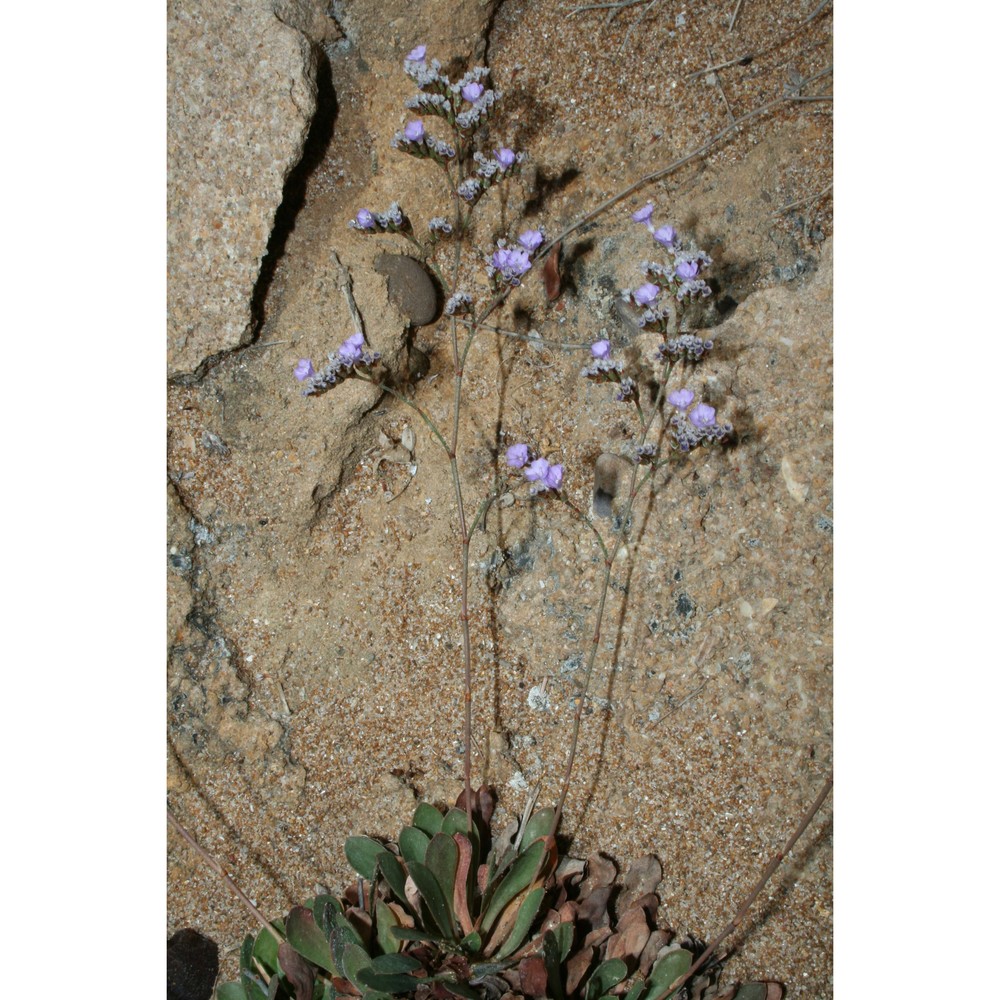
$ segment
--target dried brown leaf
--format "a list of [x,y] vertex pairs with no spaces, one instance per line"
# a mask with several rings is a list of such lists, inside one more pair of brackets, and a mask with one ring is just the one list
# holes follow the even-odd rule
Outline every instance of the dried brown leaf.
[[670,943],[673,937],[672,933],[663,929],[654,929],[651,934],[640,956],[639,963],[639,973],[643,978],[647,977],[661,949]]
[[523,994],[535,997],[542,997],[546,995],[548,979],[546,965],[542,956],[534,955],[522,959],[518,966],[518,973],[520,981],[520,990]]
[[278,959],[282,970],[295,990],[296,1000],[312,1000],[315,977],[314,968],[309,962],[297,953],[287,941],[282,941],[278,949]]
[[595,950],[590,947],[583,947],[569,958],[566,964],[566,995],[571,995],[578,989],[593,961]]
[[621,897],[619,905],[621,909],[626,909],[636,904],[639,898],[648,894],[655,893],[662,879],[662,867],[658,859],[651,855],[646,855],[633,862],[624,877]]
[[608,905],[612,889],[611,885],[606,885],[596,888],[578,903],[577,920],[592,927],[609,926],[610,918],[608,911]]

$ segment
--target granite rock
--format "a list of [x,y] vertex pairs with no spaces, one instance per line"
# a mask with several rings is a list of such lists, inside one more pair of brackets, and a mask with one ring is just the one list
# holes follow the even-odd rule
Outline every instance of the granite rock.
[[167,155],[168,159],[168,369],[171,376],[193,371],[208,357],[247,342],[253,331],[251,301],[287,177],[300,158],[316,105],[315,44],[336,30],[312,0],[248,0],[240,4],[218,0],[172,0],[168,5]]

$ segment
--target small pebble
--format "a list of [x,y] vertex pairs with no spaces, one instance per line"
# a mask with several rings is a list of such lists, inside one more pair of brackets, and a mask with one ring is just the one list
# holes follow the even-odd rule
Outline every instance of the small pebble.
[[389,300],[398,307],[403,316],[407,318],[411,326],[417,327],[429,324],[437,317],[439,310],[437,289],[429,274],[418,261],[408,256],[385,253],[376,258],[375,270],[387,278]]

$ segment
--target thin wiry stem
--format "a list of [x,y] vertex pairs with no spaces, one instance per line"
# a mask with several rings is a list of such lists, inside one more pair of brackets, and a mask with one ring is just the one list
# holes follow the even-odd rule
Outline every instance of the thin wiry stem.
[[[631,469],[627,501],[620,515],[620,524],[610,549],[602,542],[601,547],[605,557],[605,567],[595,619],[595,628],[587,659],[583,680],[578,691],[569,751],[563,777],[559,798],[549,835],[554,836],[559,824],[568,792],[579,741],[583,710],[592,677],[601,634],[601,627],[614,563],[624,541],[636,497],[655,472],[655,468],[648,468],[641,480],[638,479],[640,466],[636,461]],[[667,383],[674,368],[673,364],[668,362],[665,366],[662,378],[658,381],[656,394],[647,420],[642,423],[639,439],[639,447],[644,444],[657,414],[661,413]]]
[[167,810],[167,821],[179,832],[184,839],[206,862],[221,878],[226,885],[241,901],[260,923],[263,928],[269,931],[279,944],[285,940],[282,936],[235,883],[225,870],[207,850],[200,845],[197,841],[176,818],[168,805]]
[[781,851],[776,854],[738,910],[735,916],[711,942],[699,958],[692,965],[685,974],[675,980],[669,987],[668,996],[672,994],[691,978],[705,963],[721,944],[740,924],[746,916],[750,908],[782,861],[787,856],[804,833],[827,797],[833,786],[833,778],[832,773],[825,782],[819,794],[803,817],[795,831],[788,840]]

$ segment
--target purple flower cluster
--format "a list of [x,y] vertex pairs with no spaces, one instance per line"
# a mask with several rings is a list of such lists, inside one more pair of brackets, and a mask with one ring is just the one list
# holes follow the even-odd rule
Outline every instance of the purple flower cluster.
[[700,445],[711,445],[725,440],[733,431],[732,423],[719,424],[716,420],[716,409],[703,401],[692,407],[694,393],[688,389],[679,389],[668,394],[667,400],[676,411],[670,419],[673,446],[683,452],[688,452]]
[[507,449],[506,456],[507,465],[512,468],[524,470],[525,479],[532,483],[531,492],[536,494],[548,490],[558,491],[561,487],[563,475],[563,466],[559,464],[551,464],[543,458],[532,459],[528,446],[524,444],[516,444]]
[[[643,260],[641,267],[650,279],[659,283],[656,287],[660,290],[664,287],[668,292],[668,297],[673,297],[680,301],[686,298],[703,297],[711,294],[711,289],[700,275],[702,269],[712,263],[711,258],[702,250],[695,248],[684,250],[679,246],[677,231],[670,225],[655,226],[652,220],[654,207],[652,201],[632,214],[632,221],[646,226],[655,241],[670,252],[673,257],[672,267]],[[654,308],[640,318],[640,326],[659,324],[665,329],[666,310]],[[641,301],[636,295],[640,290],[636,288],[635,292],[626,292],[626,298],[631,295],[638,306],[645,307],[650,303]]]
[[544,229],[529,229],[519,235],[516,246],[509,246],[507,240],[499,239],[496,250],[491,256],[487,271],[495,287],[504,282],[512,286],[519,286],[521,277],[531,268],[531,255],[545,242]]
[[713,348],[714,341],[692,334],[685,334],[669,339],[659,346],[657,353],[654,357],[654,361],[675,360],[700,361],[705,354]]
[[348,226],[358,231],[370,233],[379,232],[404,232],[410,230],[410,222],[402,212],[398,203],[392,202],[388,210],[384,213],[373,213],[366,208],[360,209],[353,220],[348,221]]
[[365,350],[363,333],[357,332],[346,339],[335,352],[328,354],[328,363],[320,373],[316,372],[310,359],[300,359],[294,369],[294,376],[298,381],[307,383],[302,395],[318,395],[330,389],[339,382],[356,375],[358,371],[369,371],[379,361],[380,353]]
[[581,370],[581,375],[596,382],[611,382],[617,384],[619,388],[615,396],[616,401],[624,401],[634,396],[637,391],[637,385],[634,379],[628,376],[623,376],[624,364],[620,359],[615,359],[610,356],[610,340],[602,339],[591,345],[592,362]]
[[456,152],[455,148],[448,143],[438,139],[426,132],[423,123],[420,119],[415,119],[408,122],[402,131],[397,131],[393,136],[390,142],[391,146],[419,158],[432,158],[435,162],[442,163],[454,159]]

